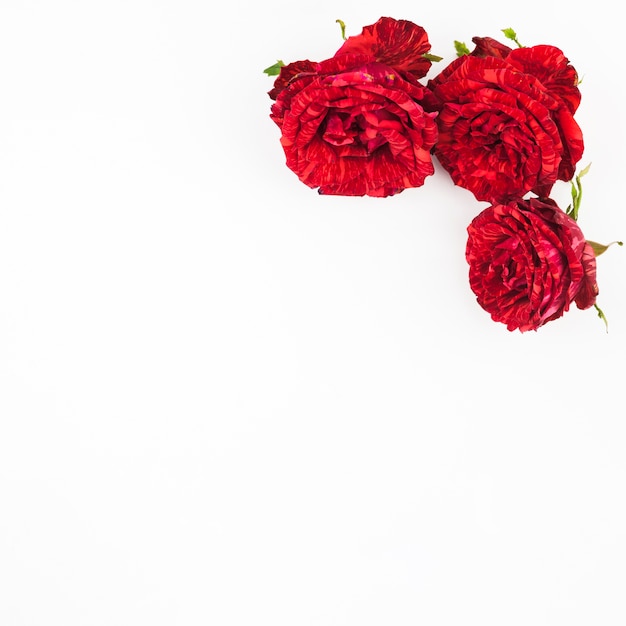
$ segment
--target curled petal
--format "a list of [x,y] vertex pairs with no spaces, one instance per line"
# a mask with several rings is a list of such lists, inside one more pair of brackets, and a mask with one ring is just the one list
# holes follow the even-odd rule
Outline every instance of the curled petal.
[[290,82],[306,75],[314,74],[317,70],[318,64],[307,60],[291,63],[282,67],[279,74],[274,83],[273,89],[268,92],[268,94],[272,100],[276,100],[279,93],[288,86]]
[[489,37],[473,37],[472,40],[476,47],[471,53],[472,56],[487,57],[494,57],[504,59],[509,55],[512,49],[508,46],[499,42],[496,40]]

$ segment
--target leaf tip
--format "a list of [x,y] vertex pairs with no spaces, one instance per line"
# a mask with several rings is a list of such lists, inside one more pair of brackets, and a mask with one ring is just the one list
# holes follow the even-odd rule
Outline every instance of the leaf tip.
[[274,64],[264,69],[263,72],[269,76],[276,76],[281,73],[280,72],[280,68],[284,66],[285,65],[283,61],[281,60],[276,60],[278,61]]
[[517,35],[514,29],[509,27],[510,28],[505,28],[501,30],[507,39],[514,41],[517,45],[519,48],[523,47],[521,43],[517,40]]

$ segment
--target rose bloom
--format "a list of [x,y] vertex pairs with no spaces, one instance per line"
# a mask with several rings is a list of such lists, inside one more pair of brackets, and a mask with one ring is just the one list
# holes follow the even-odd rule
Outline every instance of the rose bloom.
[[509,331],[517,329],[524,331],[535,330],[544,324],[562,316],[573,301],[579,309],[587,309],[594,304],[598,293],[595,255],[576,222],[557,206],[553,200],[532,198],[503,204],[494,204],[483,211],[469,224],[466,250],[470,285],[481,307],[491,314],[492,320],[506,324]]
[[548,197],[556,180],[571,181],[584,149],[582,133],[573,116],[580,103],[577,72],[558,48],[546,45],[512,49],[489,38],[475,37],[476,48],[471,54],[458,57],[428,84],[437,99],[439,139],[434,151],[437,158],[456,184],[471,191],[478,200],[494,203],[520,198],[530,191],[541,197]]
[[423,186],[425,178],[434,173],[431,151],[437,139],[436,113],[425,111],[421,102],[430,92],[417,81],[427,73],[431,62],[422,56],[430,49],[425,30],[411,22],[382,18],[376,24],[364,28],[361,35],[348,38],[333,58],[320,62],[300,61],[283,66],[269,95],[275,101],[271,109],[271,117],[281,130],[281,143],[285,153],[287,166],[307,185],[323,194],[384,197],[398,193],[406,188]]

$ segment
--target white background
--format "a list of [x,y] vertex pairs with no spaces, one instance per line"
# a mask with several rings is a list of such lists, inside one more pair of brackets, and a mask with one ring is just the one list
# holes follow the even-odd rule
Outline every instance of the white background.
[[[442,168],[421,187],[386,199],[320,197],[285,167],[278,129],[269,118],[271,83],[262,69],[277,61],[329,58],[342,43],[337,18],[354,34],[383,15],[411,20],[426,28],[441,67],[454,58],[453,39],[470,43],[473,35],[501,37],[500,29],[513,26],[523,44],[551,43],[563,49],[583,78],[579,121],[587,144],[581,167],[590,162],[579,223],[588,238],[603,242],[625,237],[623,30],[606,2],[359,2],[272,3],[126,0],[78,1],[0,0],[0,623],[4,626],[257,626],[518,626],[623,626],[626,622],[626,444],[624,372],[626,353],[625,249],[614,246],[598,260],[599,303],[609,319],[609,334],[593,310],[573,310],[534,333],[510,333],[479,308],[469,288],[464,253],[466,225],[485,205],[452,184]],[[559,182],[552,197],[566,207],[570,187]]]

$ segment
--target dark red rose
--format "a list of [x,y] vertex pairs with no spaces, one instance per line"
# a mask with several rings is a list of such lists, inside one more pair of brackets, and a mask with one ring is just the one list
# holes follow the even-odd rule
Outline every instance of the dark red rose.
[[437,139],[436,112],[426,112],[421,103],[431,94],[415,77],[424,75],[431,63],[422,59],[423,50],[430,49],[424,30],[411,23],[382,18],[375,24],[363,29],[363,34],[348,39],[333,58],[321,62],[299,61],[283,67],[269,94],[275,101],[271,109],[271,117],[281,130],[281,141],[286,157],[287,166],[296,173],[302,182],[324,194],[383,197],[398,193],[406,188],[422,186],[426,177],[434,173],[431,151]]
[[571,181],[584,149],[582,133],[573,116],[580,102],[576,71],[558,48],[543,45],[526,48],[511,49],[489,38],[473,38],[477,48],[470,54],[457,58],[428,84],[437,100],[439,137],[434,153],[456,184],[471,191],[477,199],[495,203],[521,198],[530,191],[541,197],[547,197],[557,180]]
[[374,24],[363,28],[360,35],[349,37],[338,51],[335,56],[342,54],[367,54],[373,57],[376,61],[388,65],[401,72],[413,74],[415,78],[420,79],[427,74],[431,66],[431,61],[423,56],[431,50],[426,31],[421,27],[409,21],[382,17]]
[[517,329],[524,331],[535,330],[546,323],[562,316],[574,301],[578,309],[586,309],[594,304],[598,293],[595,255],[576,222],[557,206],[552,199],[532,199],[492,205],[480,213],[469,226],[466,250],[470,285],[481,307],[491,314],[492,320],[506,324],[509,331]]

